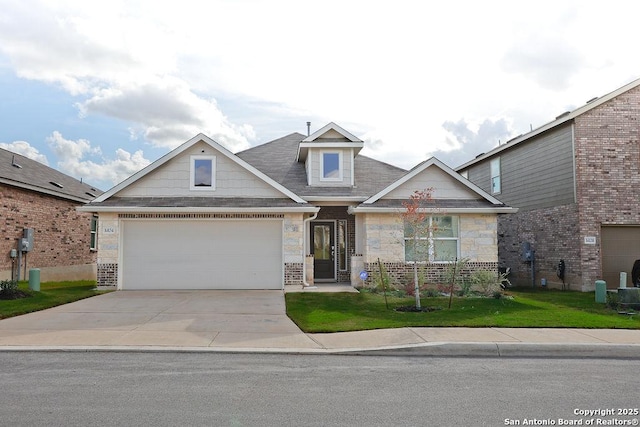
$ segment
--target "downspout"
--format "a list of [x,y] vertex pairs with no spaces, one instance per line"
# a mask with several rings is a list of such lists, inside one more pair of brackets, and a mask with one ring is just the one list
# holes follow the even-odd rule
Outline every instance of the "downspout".
[[317,218],[319,210],[307,219],[303,219],[303,247],[302,251],[303,259],[303,288],[312,288],[312,286],[307,282],[306,277],[306,247],[307,239],[306,240],[307,233],[307,224],[311,221]]

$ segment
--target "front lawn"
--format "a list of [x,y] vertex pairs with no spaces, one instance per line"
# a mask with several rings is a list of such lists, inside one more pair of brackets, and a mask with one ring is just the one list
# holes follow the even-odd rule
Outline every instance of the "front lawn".
[[0,299],[0,319],[11,317],[41,310],[76,301],[82,299],[100,294],[105,292],[96,290],[96,281],[72,281],[70,282],[43,282],[40,287],[41,291],[37,292],[30,291],[28,287],[28,282],[20,282],[18,288],[30,295],[24,298],[5,300]]
[[383,295],[368,293],[286,293],[287,314],[303,331],[313,333],[408,327],[547,327],[570,328],[611,328],[640,329],[640,315],[622,315],[602,304],[596,303],[594,293],[567,291],[521,289],[507,292],[507,297],[499,299],[491,298],[453,298],[452,309],[447,309],[449,297],[421,298],[422,307],[439,307],[443,309],[427,312],[399,312],[392,309],[399,306],[414,305],[415,301],[412,297],[406,298],[387,297],[390,309],[385,308],[385,301]]

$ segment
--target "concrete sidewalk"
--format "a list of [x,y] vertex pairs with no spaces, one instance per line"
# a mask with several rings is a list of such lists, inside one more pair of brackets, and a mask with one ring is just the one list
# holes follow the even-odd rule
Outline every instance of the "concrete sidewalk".
[[268,352],[320,354],[334,353],[379,354],[429,356],[514,357],[591,357],[640,358],[640,330],[497,328],[433,328],[419,327],[322,334],[305,334],[286,315],[281,291],[207,291],[189,292],[119,291],[37,312],[0,321],[0,351],[17,350],[109,351]]

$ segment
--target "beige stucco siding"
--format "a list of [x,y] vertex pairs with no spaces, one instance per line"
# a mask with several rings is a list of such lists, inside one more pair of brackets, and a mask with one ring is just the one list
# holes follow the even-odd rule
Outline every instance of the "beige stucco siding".
[[383,197],[383,199],[408,199],[414,192],[417,189],[423,190],[428,188],[432,188],[432,197],[439,199],[478,199],[478,195],[461,183],[451,178],[452,177],[439,168],[433,166],[428,168],[390,192]]
[[[404,262],[404,229],[402,220],[399,215],[389,214],[362,214],[360,221],[364,234],[361,238],[362,252],[366,263],[376,262],[378,258],[385,262]],[[497,219],[495,214],[465,214],[458,215],[459,219],[460,256],[474,262],[497,262],[498,258],[497,241]]]
[[[257,197],[274,198],[283,197],[283,194],[244,168],[217,151],[207,144],[200,142],[167,163],[143,177],[131,185],[117,193],[117,197],[200,197],[204,196],[221,197]],[[190,189],[191,155],[206,156],[215,156],[215,190],[199,190],[195,191]]]

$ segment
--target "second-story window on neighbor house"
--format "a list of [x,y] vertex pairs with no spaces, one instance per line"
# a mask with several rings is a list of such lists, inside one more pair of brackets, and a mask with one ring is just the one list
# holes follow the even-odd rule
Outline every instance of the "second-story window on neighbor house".
[[491,160],[490,166],[491,172],[491,194],[499,194],[501,191],[501,187],[500,156]]
[[334,181],[342,181],[341,156],[342,152],[322,152],[321,157],[321,180]]
[[215,190],[215,156],[191,156],[190,186],[191,190]]

